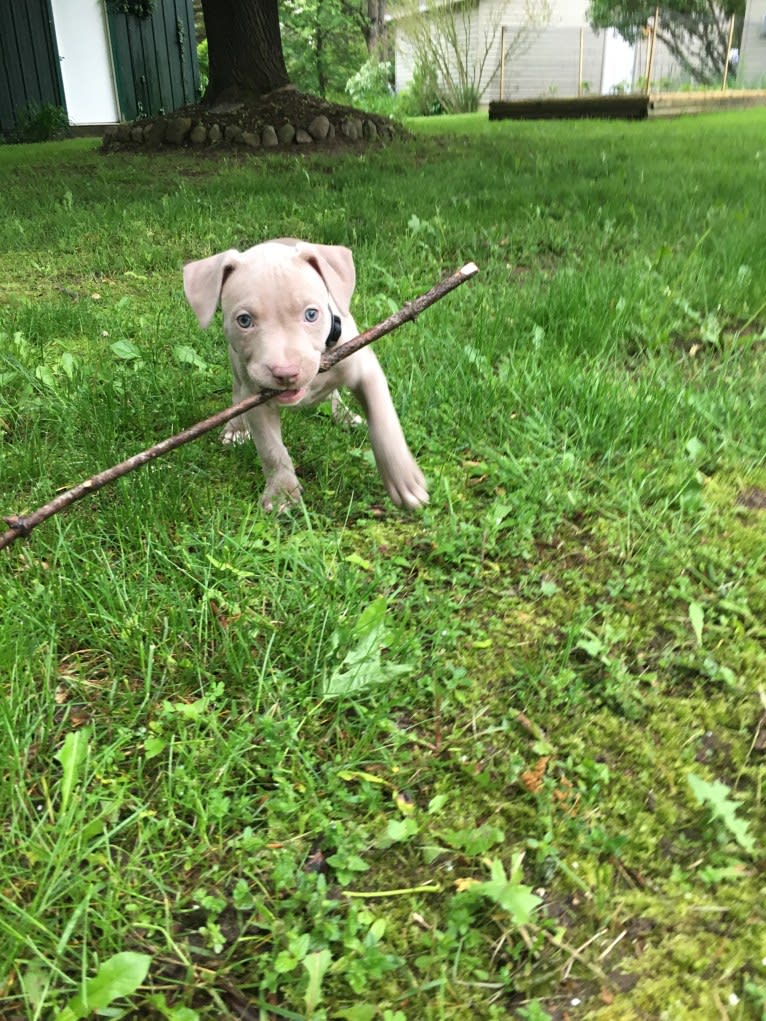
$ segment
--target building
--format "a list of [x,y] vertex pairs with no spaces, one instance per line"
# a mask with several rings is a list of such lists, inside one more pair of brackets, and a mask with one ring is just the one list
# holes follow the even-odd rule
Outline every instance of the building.
[[[685,88],[694,83],[659,39],[651,52],[650,33],[634,45],[628,43],[614,30],[596,31],[588,24],[587,13],[590,0],[467,0],[457,5],[440,0],[421,0],[417,14],[431,18],[434,32],[447,9],[455,13],[448,33],[462,52],[447,58],[453,71],[459,64],[473,69],[474,87],[480,95],[480,107],[486,107],[492,101],[645,91],[649,71],[652,90]],[[727,84],[754,87],[766,86],[766,0],[748,0],[746,17],[736,62],[736,77]],[[414,77],[417,47],[412,42],[411,17],[401,5],[394,13],[396,91],[406,90]]]
[[100,129],[105,125],[170,111],[196,101],[199,91],[192,0],[0,0],[0,133],[12,132],[23,112],[48,106],[63,108],[74,130]]

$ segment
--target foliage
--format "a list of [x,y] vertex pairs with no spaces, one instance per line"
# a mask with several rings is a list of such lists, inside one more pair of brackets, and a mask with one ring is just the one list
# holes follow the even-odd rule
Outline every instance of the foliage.
[[370,57],[355,74],[350,77],[346,83],[345,90],[354,104],[374,112],[390,114],[394,108],[394,101],[391,81],[393,69],[390,62],[378,60],[374,57]]
[[549,22],[551,10],[550,0],[524,0],[524,21],[506,35],[502,30],[503,7],[498,5],[480,19],[478,6],[466,0],[445,0],[426,6],[413,1],[398,6],[398,28],[413,53],[415,64],[422,74],[425,68],[434,69],[438,82],[440,104],[447,112],[469,112],[477,110],[481,100],[499,71],[503,60],[526,50],[531,42],[531,30]]
[[358,0],[284,0],[280,7],[283,48],[291,81],[301,90],[332,99],[340,99],[344,93],[346,82],[363,64],[368,56],[363,30],[366,25],[366,6]]
[[413,69],[412,78],[406,90],[399,97],[401,111],[408,116],[433,116],[444,112],[436,69],[425,59],[418,58]]
[[209,79],[209,54],[207,37],[197,44],[197,55],[200,83],[200,94],[204,95]]
[[406,664],[393,664],[382,661],[382,650],[388,647],[387,610],[386,599],[378,596],[362,613],[345,642],[342,633],[337,633],[332,644],[334,648],[351,642],[341,663],[332,671],[323,688],[323,694],[327,697],[358,693],[373,684],[379,684],[412,672],[412,667]]
[[68,117],[66,110],[53,104],[40,104],[32,102],[16,112],[16,126],[14,131],[10,134],[9,141],[21,143],[31,143],[51,141],[67,137],[70,132]]
[[82,992],[73,997],[57,1015],[55,1021],[75,1021],[89,1017],[94,1013],[110,1006],[115,1000],[132,995],[145,979],[152,959],[148,955],[129,952],[123,952],[114,955],[102,964],[95,975],[84,982]]
[[690,772],[688,779],[694,795],[699,803],[708,807],[712,820],[720,820],[728,832],[745,851],[751,854],[755,853],[755,843],[747,822],[738,817],[739,803],[730,797],[730,788],[719,781],[711,783]]
[[588,15],[593,28],[616,28],[628,42],[635,42],[645,34],[648,25],[659,11],[657,39],[665,44],[683,69],[689,73],[694,81],[705,85],[720,82],[725,66],[731,16],[735,17],[740,26],[745,13],[745,0],[725,0],[724,4],[705,0],[673,0],[658,7],[649,2],[635,3],[630,0],[591,0]]
[[[419,515],[400,514],[384,499],[364,429],[341,430],[322,409],[284,414],[284,429],[305,489],[305,504],[278,518],[258,508],[259,470],[254,451],[204,437],[73,506],[0,556],[0,1017],[45,1018],[90,1007],[102,981],[102,1015],[186,1021],[263,1015],[324,1021],[547,1021],[566,1013],[595,1021],[762,1019],[766,1002],[763,787],[766,584],[766,462],[763,142],[766,110],[667,121],[494,123],[472,115],[411,121],[416,140],[360,151],[210,160],[186,151],[105,160],[93,139],[0,149],[0,468],[4,514],[25,513],[67,486],[219,409],[231,385],[220,327],[202,333],[183,297],[179,268],[187,259],[281,235],[351,245],[360,282],[352,304],[360,326],[374,323],[468,258],[481,267],[474,280],[377,345],[408,439],[430,479],[432,503]],[[150,957],[149,972],[120,987],[108,965],[128,954]]]

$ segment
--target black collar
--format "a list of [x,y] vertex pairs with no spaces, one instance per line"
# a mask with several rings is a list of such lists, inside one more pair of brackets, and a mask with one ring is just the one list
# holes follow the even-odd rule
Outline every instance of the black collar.
[[326,348],[329,349],[333,347],[339,340],[342,332],[342,324],[340,316],[328,309],[331,317],[331,327],[326,342]]

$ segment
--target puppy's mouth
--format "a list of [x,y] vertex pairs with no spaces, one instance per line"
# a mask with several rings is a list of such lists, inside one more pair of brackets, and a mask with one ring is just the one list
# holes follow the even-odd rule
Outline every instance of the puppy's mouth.
[[276,402],[283,405],[293,405],[298,403],[305,397],[307,390],[306,386],[297,390],[286,390],[282,391],[272,399]]

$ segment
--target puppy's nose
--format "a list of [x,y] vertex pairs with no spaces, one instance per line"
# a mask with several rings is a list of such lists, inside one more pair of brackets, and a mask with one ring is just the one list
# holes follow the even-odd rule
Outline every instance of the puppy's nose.
[[293,364],[286,364],[284,365],[276,365],[270,366],[270,372],[278,383],[287,386],[294,384],[298,379],[300,372],[300,366]]

